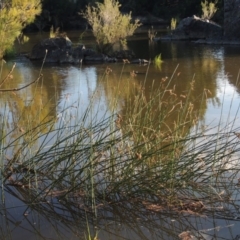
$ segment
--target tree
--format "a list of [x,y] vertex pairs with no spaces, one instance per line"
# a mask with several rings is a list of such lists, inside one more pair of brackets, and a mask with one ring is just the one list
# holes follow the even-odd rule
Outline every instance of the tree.
[[15,40],[20,34],[23,28],[28,24],[34,21],[36,15],[40,14],[41,10],[41,0],[3,0],[1,4],[0,13],[0,59],[3,57],[7,50],[11,49]]
[[89,24],[92,28],[93,34],[95,36],[97,43],[99,52],[108,52],[112,47],[115,43],[119,42],[124,43],[127,37],[133,35],[134,31],[141,25],[137,19],[134,23],[131,22],[132,18],[131,17],[131,13],[127,14],[122,14],[119,9],[121,5],[120,5],[118,1],[112,0],[104,0],[104,3],[97,2],[95,6],[90,6],[89,4],[86,8],[86,11],[81,13],[83,17],[87,20]]

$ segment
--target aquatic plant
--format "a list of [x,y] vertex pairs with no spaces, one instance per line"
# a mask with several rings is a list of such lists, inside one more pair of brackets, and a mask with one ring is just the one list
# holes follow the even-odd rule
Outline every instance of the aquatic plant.
[[161,70],[161,66],[163,62],[161,55],[161,53],[158,55],[156,55],[153,61],[154,64],[156,68],[159,68],[157,69]]

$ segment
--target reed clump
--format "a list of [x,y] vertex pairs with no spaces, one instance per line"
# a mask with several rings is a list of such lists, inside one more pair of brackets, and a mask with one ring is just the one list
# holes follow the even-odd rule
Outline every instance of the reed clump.
[[[134,92],[125,103],[125,107],[120,111],[116,108],[117,102],[112,103],[112,114],[104,113],[99,117],[99,112],[94,110],[94,99],[97,92],[93,93],[91,102],[83,114],[79,115],[80,104],[76,107],[68,106],[54,119],[49,120],[43,119],[38,126],[25,132],[21,132],[16,139],[11,137],[11,132],[2,132],[1,143],[1,181],[5,189],[28,204],[37,203],[42,206],[42,211],[54,211],[53,207],[56,203],[52,200],[56,198],[62,207],[74,208],[77,213],[88,212],[97,217],[101,209],[109,209],[114,204],[119,204],[124,202],[129,205],[136,204],[144,211],[165,213],[172,212],[179,214],[203,215],[233,216],[238,210],[237,203],[226,199],[235,199],[236,192],[235,187],[238,182],[237,176],[239,169],[236,164],[237,156],[240,150],[239,143],[239,128],[234,129],[233,124],[228,124],[222,127],[216,126],[216,131],[211,127],[203,130],[200,126],[199,121],[201,117],[191,101],[191,95],[194,88],[194,82],[190,83],[188,93],[180,96],[170,84],[175,75],[169,78],[162,78],[159,84],[153,81],[151,95],[146,95],[144,82],[134,89],[129,90]],[[3,118],[0,123],[4,128],[7,120]],[[206,100],[203,93],[201,104],[205,104]],[[35,142],[41,139],[37,147],[33,147]],[[118,99],[116,94],[114,102]]]

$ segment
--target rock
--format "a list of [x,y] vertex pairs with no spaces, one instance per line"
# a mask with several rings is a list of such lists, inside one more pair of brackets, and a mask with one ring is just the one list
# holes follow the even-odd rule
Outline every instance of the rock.
[[108,56],[104,54],[98,53],[91,49],[85,49],[83,52],[84,57],[83,59],[84,63],[94,63],[111,62],[116,62],[117,60],[117,59],[112,57],[108,57]]
[[116,62],[117,60],[118,59],[110,58],[107,56],[103,54],[99,53],[95,53],[90,55],[85,55],[84,60],[82,60],[86,63],[95,63],[110,62]]
[[[32,50],[29,58],[32,60],[40,60],[42,61],[45,57],[46,56],[45,62],[50,63],[54,63],[58,62],[60,63],[71,62],[71,63],[75,61],[75,60],[72,53],[73,53],[72,42],[66,37],[55,37],[57,38],[53,38],[45,39],[35,45]],[[83,49],[83,46],[76,48],[79,52],[79,48]]]
[[240,45],[240,40],[234,40],[218,39],[220,40],[216,39],[217,40],[213,39],[199,39],[201,40],[194,41],[194,43],[201,44],[217,45]]
[[113,57],[109,57],[103,54],[97,53],[91,49],[86,49],[84,45],[80,45],[73,48],[72,42],[66,37],[57,37],[55,38],[51,38],[42,40],[42,41],[34,46],[30,54],[29,59],[34,60],[43,61],[46,55],[45,63],[71,63],[75,64],[83,62],[89,63],[90,62],[115,62],[118,60]]
[[175,40],[186,40],[207,39],[211,39],[222,38],[223,34],[222,27],[219,25],[209,20],[199,18],[199,17],[194,16],[192,17],[188,17],[182,20],[179,24],[176,29],[171,32],[172,33],[160,39],[163,40],[170,40],[168,39]]
[[149,63],[149,61],[145,59],[134,59],[129,62],[133,64],[138,64],[145,65]]
[[166,25],[168,22],[165,20],[161,18],[155,17],[154,15],[148,14],[147,15],[135,16],[132,17],[133,20],[137,20],[143,25]]
[[119,50],[121,51],[116,51],[112,52],[109,56],[113,58],[120,59],[118,60],[127,59],[131,59],[135,58],[135,55],[133,51],[129,50]]
[[86,49],[84,45],[80,45],[74,48],[72,48],[71,52],[74,64],[75,63],[79,63],[83,61],[84,57],[84,53]]

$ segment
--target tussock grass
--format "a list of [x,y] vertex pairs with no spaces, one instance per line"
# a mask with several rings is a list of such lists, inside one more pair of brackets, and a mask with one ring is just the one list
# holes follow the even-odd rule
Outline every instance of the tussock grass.
[[[92,103],[79,118],[72,118],[73,115],[78,116],[78,108],[66,107],[55,119],[43,118],[38,126],[21,133],[15,138],[11,138],[11,132],[1,132],[1,174],[2,186],[5,190],[33,208],[45,214],[61,217],[62,221],[67,223],[75,221],[76,216],[90,214],[95,218],[107,216],[117,205],[120,209],[124,206],[128,210],[137,206],[140,215],[147,212],[152,213],[198,216],[215,216],[219,218],[234,219],[239,210],[238,200],[239,169],[238,165],[240,129],[234,127],[234,122],[229,122],[223,127],[218,126],[201,129],[199,122],[201,118],[195,108],[190,96],[195,84],[190,84],[188,93],[182,98],[176,94],[175,89],[169,87],[174,75],[169,79],[163,78],[158,86],[153,82],[151,95],[146,97],[144,84],[137,88],[133,99],[128,99],[123,110],[117,112],[113,109],[113,115],[105,113],[98,117],[98,111],[94,113]],[[4,127],[7,120],[3,117],[0,124]],[[40,139],[40,143],[37,147],[33,144]],[[202,103],[206,101],[203,92]],[[116,106],[115,102],[110,106]]]

